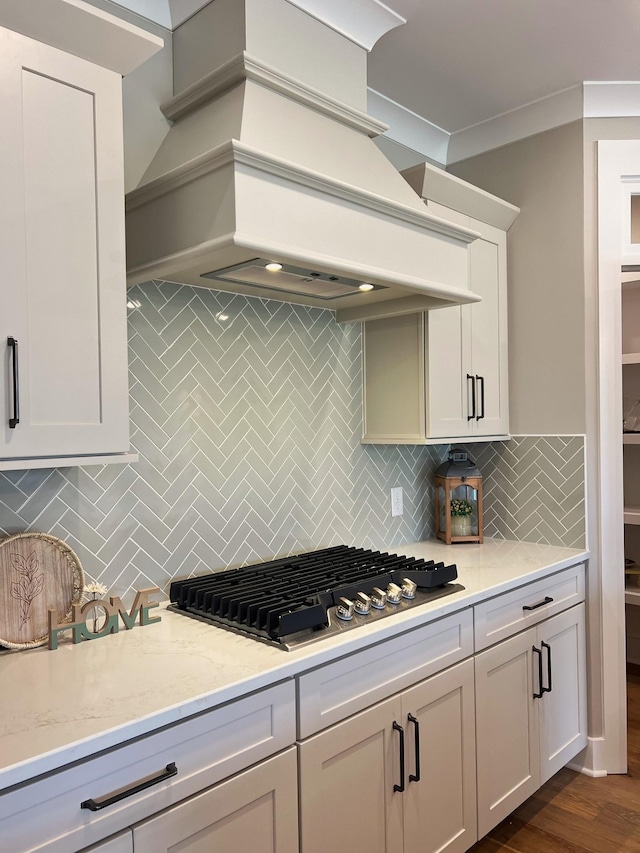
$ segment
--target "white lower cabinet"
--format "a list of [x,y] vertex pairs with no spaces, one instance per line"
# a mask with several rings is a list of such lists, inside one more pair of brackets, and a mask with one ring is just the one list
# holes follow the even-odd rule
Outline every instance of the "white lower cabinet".
[[[473,684],[473,662],[467,660],[308,739],[299,745],[301,853],[324,853],[333,845],[375,853],[437,853],[461,853],[476,841],[476,813]],[[334,839],[328,839],[327,831],[337,833]],[[327,816],[331,817],[331,827],[327,828]]]
[[478,654],[475,659],[478,804],[478,833],[481,837],[502,820],[587,745],[586,714],[586,678],[584,604],[579,604]]
[[[256,853],[323,853],[338,847],[369,853],[464,853],[587,745],[584,565],[575,565],[349,654],[323,663],[288,679],[0,794],[0,849],[18,853]],[[26,814],[38,814],[39,821],[24,820]]]
[[134,853],[133,842],[133,838],[131,830],[127,830],[96,845],[84,849],[81,853]]
[[293,747],[285,752],[261,763],[133,827],[133,840],[135,853],[208,853],[214,850],[223,853],[295,853],[298,849],[298,826],[296,752]]

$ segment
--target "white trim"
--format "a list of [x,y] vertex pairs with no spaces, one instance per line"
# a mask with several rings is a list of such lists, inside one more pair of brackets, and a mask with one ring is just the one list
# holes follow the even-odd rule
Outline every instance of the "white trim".
[[574,437],[581,437],[586,440],[586,434],[582,433],[571,433],[567,434],[553,433],[524,433],[520,434],[512,433],[513,438],[520,437],[524,438],[529,437],[535,438],[540,437],[550,438],[557,437],[569,438]]
[[451,134],[447,155],[447,164],[453,163],[565,124],[582,119],[583,115],[583,101],[582,84],[578,84],[499,115],[480,123],[457,131]]
[[566,765],[567,767],[588,776],[595,778],[603,777],[607,775],[607,771],[605,761],[605,739],[600,737],[596,738],[588,738],[587,747],[574,759]]
[[98,465],[104,465],[110,463],[134,463],[139,461],[139,456],[137,452],[125,452],[117,454],[57,457],[39,457],[12,459],[0,459],[0,471],[25,470],[68,467],[80,467]]
[[406,23],[407,19],[379,0],[343,0],[287,0],[292,4],[350,40],[369,51],[384,34],[397,27]]
[[585,118],[619,117],[640,116],[640,82],[624,81],[587,81],[583,83],[584,95],[584,106],[583,113]]
[[448,165],[563,125],[586,118],[619,117],[640,117],[640,82],[626,81],[585,81],[500,114],[484,121],[450,133],[373,89],[368,89],[368,108],[371,113],[386,122],[390,127],[385,136],[435,162]]
[[446,164],[450,136],[448,132],[370,87],[367,91],[367,108],[370,114],[386,123],[389,127],[384,136],[429,159],[441,164]]
[[595,451],[598,458],[597,481],[598,510],[594,535],[595,547],[600,569],[600,602],[594,601],[593,606],[599,605],[602,628],[602,689],[605,766],[609,772],[625,772],[627,767],[626,744],[626,671],[624,598],[623,485],[622,446],[619,417],[622,386],[620,363],[621,344],[620,269],[622,258],[623,182],[626,176],[637,174],[640,163],[640,140],[615,141],[601,140],[597,142],[598,152],[598,243],[598,315],[597,434]]

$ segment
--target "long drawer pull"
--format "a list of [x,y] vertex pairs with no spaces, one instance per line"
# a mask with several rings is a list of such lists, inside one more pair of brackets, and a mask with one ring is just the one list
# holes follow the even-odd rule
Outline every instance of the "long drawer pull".
[[166,769],[158,774],[153,774],[144,778],[132,786],[125,787],[98,799],[89,799],[82,802],[80,808],[87,809],[95,812],[114,804],[126,798],[142,791],[170,778],[178,774],[176,764],[172,762],[166,765]]
[[395,721],[393,723],[393,729],[399,732],[400,738],[399,750],[400,756],[400,775],[401,779],[400,784],[394,784],[393,791],[403,793],[405,790],[405,747],[404,728]]
[[419,782],[421,778],[420,761],[420,751],[419,728],[419,721],[413,714],[409,713],[408,716],[408,721],[414,725],[415,729],[415,736],[414,740],[415,750],[415,774],[409,774],[409,782]]
[[523,611],[531,611],[539,608],[553,602],[554,598],[547,596],[543,600],[533,605],[525,605],[522,607]]
[[471,408],[472,406],[471,414],[467,415],[467,421],[473,420],[476,416],[476,383],[475,379],[473,375],[467,374],[467,394],[468,392],[468,383],[471,379]]
[[541,682],[541,692],[552,692],[552,669],[551,650],[551,646],[545,642],[541,641],[541,649],[547,649],[547,685],[549,686],[544,687]]
[[7,344],[12,350],[12,371],[13,417],[9,417],[9,428],[14,429],[20,423],[19,412],[19,381],[18,358],[18,340],[10,335],[7,339]]
[[538,699],[542,698],[544,690],[543,691],[542,682],[543,677],[542,672],[542,651],[535,646],[532,646],[532,653],[538,655],[538,682],[539,688],[537,693],[534,689],[533,696],[534,699]]
[[476,416],[477,421],[485,418],[485,377],[477,374],[475,378],[478,383],[480,387],[480,402],[482,414],[478,413]]

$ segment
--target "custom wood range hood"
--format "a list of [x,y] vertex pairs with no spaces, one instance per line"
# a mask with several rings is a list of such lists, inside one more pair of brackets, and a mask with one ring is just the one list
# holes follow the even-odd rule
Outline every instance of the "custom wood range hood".
[[[468,288],[467,245],[477,237],[476,232],[446,221],[433,214],[371,140],[387,127],[366,114],[366,49],[286,0],[214,0],[174,31],[174,96],[162,105],[163,113],[174,123],[138,187],[127,195],[128,283],[134,284],[153,279],[163,279],[337,310],[337,320],[346,322],[479,300]],[[281,269],[266,270],[266,263],[281,265]],[[364,292],[359,285],[374,285]]]

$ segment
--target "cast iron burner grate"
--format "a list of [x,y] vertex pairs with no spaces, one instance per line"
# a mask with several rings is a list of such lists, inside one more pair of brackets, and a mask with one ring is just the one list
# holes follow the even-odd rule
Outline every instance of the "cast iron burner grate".
[[[345,546],[336,547],[292,556],[273,561],[172,582],[170,586],[170,609],[212,622],[276,644],[289,650],[299,645],[344,631],[399,612],[408,608],[463,589],[462,585],[450,583],[457,578],[457,566]],[[388,603],[381,609],[372,608],[366,615],[356,614],[347,621],[337,618],[336,610],[342,599],[353,599],[360,593],[371,594],[375,588],[386,590],[390,584],[402,585],[408,580],[417,585],[415,597],[411,600],[403,598],[397,603]]]

